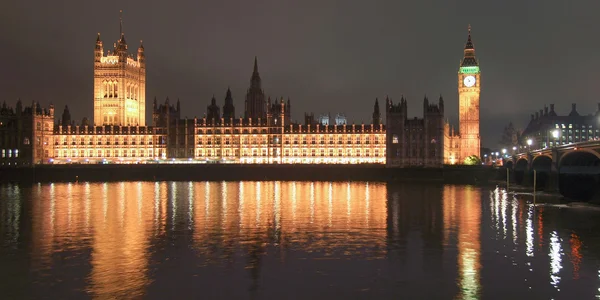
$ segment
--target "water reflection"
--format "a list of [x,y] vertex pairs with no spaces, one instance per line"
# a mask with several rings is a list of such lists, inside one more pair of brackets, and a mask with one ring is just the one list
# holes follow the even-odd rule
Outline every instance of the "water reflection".
[[[30,270],[21,276],[33,298],[59,292],[57,297],[137,298],[156,293],[168,298],[172,289],[199,286],[206,290],[217,290],[218,294],[193,293],[199,297],[244,298],[246,292],[261,298],[285,297],[289,289],[295,290],[298,297],[333,298],[361,293],[370,298],[387,298],[403,295],[408,298],[440,298],[471,299],[521,296],[589,298],[599,293],[600,244],[594,242],[599,236],[598,213],[533,206],[526,200],[514,198],[501,189],[484,189],[466,186],[345,182],[124,182],[120,183],[76,183],[26,186],[0,186],[0,221],[1,253],[0,263],[9,268]],[[299,281],[312,288],[297,291]],[[235,291],[226,283],[235,278]],[[509,292],[501,286],[511,286]],[[14,259],[17,252],[22,258]]]

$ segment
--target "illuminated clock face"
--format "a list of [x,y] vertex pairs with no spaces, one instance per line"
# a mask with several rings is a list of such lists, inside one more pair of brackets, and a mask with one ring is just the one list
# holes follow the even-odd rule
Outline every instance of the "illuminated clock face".
[[467,87],[472,87],[476,82],[476,78],[473,76],[468,76],[464,78],[464,85]]

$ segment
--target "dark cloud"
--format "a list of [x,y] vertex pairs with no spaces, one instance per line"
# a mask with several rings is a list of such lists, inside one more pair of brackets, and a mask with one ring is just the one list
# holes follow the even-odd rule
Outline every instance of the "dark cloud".
[[252,70],[253,56],[257,55],[266,95],[292,97],[294,119],[300,120],[304,111],[343,113],[356,122],[368,121],[374,98],[408,96],[410,116],[421,116],[422,99],[425,94],[435,98],[441,93],[446,100],[447,118],[456,123],[458,109],[456,72],[466,38],[466,29],[469,22],[473,27],[473,37],[482,72],[481,116],[483,145],[494,146],[504,125],[511,120],[522,127],[528,120],[527,115],[546,104],[555,103],[559,111],[568,112],[571,102],[577,102],[580,114],[595,112],[598,90],[600,56],[596,54],[600,44],[597,34],[600,30],[595,14],[600,8],[598,1],[471,1],[324,1],[320,0],[290,1],[135,1],[95,2],[73,1],[13,1],[4,4],[0,12],[0,57],[4,58],[0,72],[0,98],[12,102],[18,97],[63,106],[68,103],[75,118],[92,115],[92,70],[94,39],[100,31],[106,46],[118,38],[118,10],[124,9],[124,28],[130,47],[134,49],[144,40],[148,65],[147,94],[149,103],[155,94],[159,99],[179,97],[189,117],[202,116],[213,93],[222,103],[227,87],[231,85],[238,114],[243,112],[243,100]]

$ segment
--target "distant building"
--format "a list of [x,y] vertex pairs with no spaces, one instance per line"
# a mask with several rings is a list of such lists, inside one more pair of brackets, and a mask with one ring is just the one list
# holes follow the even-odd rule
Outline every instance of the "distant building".
[[22,102],[19,100],[16,105],[16,109],[9,107],[4,102],[0,110],[0,165],[16,166],[21,165],[29,165],[33,163],[43,163],[45,159],[52,158],[54,155],[52,144],[53,138],[54,116],[54,108],[51,104],[48,109],[42,109],[39,104],[34,102],[29,107],[23,107]]
[[387,150],[386,165],[392,167],[420,166],[427,167],[441,167],[444,161],[444,102],[441,96],[437,105],[431,104],[426,96],[423,102],[423,118],[408,118],[407,101],[403,96],[398,104],[394,104],[391,99],[386,98],[386,122]]
[[129,126],[145,126],[145,109],[146,61],[144,48],[141,42],[136,57],[129,53],[121,21],[120,37],[114,45],[113,49],[105,53],[102,41],[98,32],[94,53],[94,118],[93,125],[98,126],[106,125]]
[[[594,114],[580,115],[577,111],[576,104],[572,104],[571,110],[569,114],[564,116],[560,116],[555,112],[553,104],[531,115],[530,121],[523,133],[520,143],[522,147],[529,147],[532,149],[542,149],[555,146],[600,139],[600,102],[597,110]],[[528,141],[532,141],[530,146]]]
[[471,155],[475,155],[481,158],[480,147],[480,102],[481,80],[481,72],[478,60],[476,59],[474,46],[471,36],[471,29],[469,25],[468,38],[464,50],[464,55],[459,68],[458,75],[459,111],[459,131],[457,132],[448,124],[445,125],[444,142],[444,150],[445,154],[444,159],[444,164],[463,164],[465,159]]

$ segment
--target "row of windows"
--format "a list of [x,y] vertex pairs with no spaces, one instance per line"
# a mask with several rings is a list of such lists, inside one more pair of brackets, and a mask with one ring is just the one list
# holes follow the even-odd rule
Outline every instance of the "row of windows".
[[[322,150],[318,151],[314,149],[310,151],[304,149],[301,151],[295,150],[291,152],[288,148],[283,152],[283,156],[292,156],[296,157],[300,156],[323,157],[327,156],[331,157],[336,156],[353,157],[351,156],[362,157],[369,157],[373,154],[375,157],[383,155],[384,151],[376,148],[373,152],[369,149],[364,150],[358,149],[354,151],[350,150],[344,152],[339,148],[337,152],[332,149],[328,151]],[[222,151],[219,149],[201,149],[197,151],[197,157],[207,157],[220,156],[222,155],[226,157],[233,156],[240,156],[240,149],[226,149]],[[275,153],[266,149],[254,149],[250,150],[241,150],[242,156],[265,156],[269,155],[274,156],[279,156],[280,152]]]
[[154,152],[159,156],[161,156],[163,152],[163,149],[158,149],[155,152],[153,149],[145,150],[107,150],[94,149],[90,150],[57,150],[57,157],[114,157],[154,157]]
[[1,149],[1,158],[18,158],[19,156],[19,150],[17,149]]

